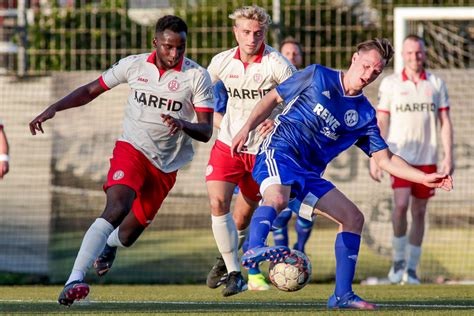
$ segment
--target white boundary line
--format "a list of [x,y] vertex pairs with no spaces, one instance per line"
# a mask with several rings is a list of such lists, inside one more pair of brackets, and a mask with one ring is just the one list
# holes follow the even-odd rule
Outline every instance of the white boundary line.
[[[228,305],[233,306],[245,305],[256,306],[264,305],[275,306],[304,306],[325,307],[327,304],[319,303],[313,303],[301,302],[297,303],[285,302],[223,302],[217,301],[213,302],[175,301],[139,301],[135,300],[131,301],[114,301],[106,300],[102,301],[92,300],[94,301],[83,300],[75,303],[75,305],[81,306],[105,304],[145,304],[168,305],[219,305],[224,306]],[[440,304],[376,304],[380,307],[395,307],[418,308],[424,308],[437,309],[441,308],[454,309],[474,309],[474,305],[462,305]],[[54,300],[8,300],[0,299],[0,303],[48,303],[59,304]]]

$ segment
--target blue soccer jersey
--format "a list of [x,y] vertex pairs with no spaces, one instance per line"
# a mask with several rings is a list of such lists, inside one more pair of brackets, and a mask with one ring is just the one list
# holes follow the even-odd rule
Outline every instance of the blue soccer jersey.
[[275,183],[291,185],[293,191],[302,202],[310,192],[317,197],[309,203],[314,205],[321,196],[334,187],[331,183],[321,178],[327,164],[342,152],[354,144],[360,148],[368,155],[388,147],[380,134],[376,119],[376,112],[364,95],[348,96],[344,94],[342,83],[342,73],[319,65],[312,65],[296,73],[276,88],[277,92],[284,100],[287,105],[282,114],[278,116],[275,122],[275,128],[262,144],[254,169],[254,176],[261,187],[262,194],[268,185]]

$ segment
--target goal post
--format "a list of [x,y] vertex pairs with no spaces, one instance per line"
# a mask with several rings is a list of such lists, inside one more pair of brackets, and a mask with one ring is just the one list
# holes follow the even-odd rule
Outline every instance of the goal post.
[[394,68],[395,72],[400,72],[403,68],[403,62],[401,56],[402,44],[405,37],[408,33],[408,22],[415,20],[417,21],[428,20],[432,21],[437,20],[474,20],[474,7],[422,7],[418,8],[408,7],[398,7],[394,9],[394,47],[395,51],[394,62]]

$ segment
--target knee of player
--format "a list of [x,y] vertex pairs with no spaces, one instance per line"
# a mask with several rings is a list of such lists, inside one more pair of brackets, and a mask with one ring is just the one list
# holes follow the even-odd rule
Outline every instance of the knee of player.
[[224,215],[228,213],[229,213],[229,211],[230,203],[219,197],[210,197],[209,201],[211,209],[212,214],[216,216]]
[[126,205],[119,203],[108,203],[101,217],[108,221],[110,223],[115,227],[117,227],[122,221],[125,217],[130,211],[130,207]]
[[347,215],[344,220],[343,225],[344,226],[351,229],[361,231],[363,227],[365,219],[363,214],[360,210],[356,209],[354,209],[354,210],[347,214],[345,215]]

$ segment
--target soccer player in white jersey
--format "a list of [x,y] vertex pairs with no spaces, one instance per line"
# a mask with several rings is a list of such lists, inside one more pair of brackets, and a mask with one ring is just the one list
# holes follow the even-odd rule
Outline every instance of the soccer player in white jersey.
[[9,169],[9,147],[5,131],[4,130],[4,126],[2,121],[0,119],[0,179],[1,179],[8,173]]
[[205,142],[211,138],[212,132],[213,101],[211,80],[206,70],[191,60],[184,57],[186,45],[187,24],[179,17],[169,15],[161,18],[157,22],[153,45],[155,49],[152,53],[130,56],[122,59],[108,70],[98,79],[78,89],[49,107],[29,124],[32,135],[39,131],[43,132],[42,124],[55,116],[56,112],[88,103],[104,92],[122,83],[127,83],[131,87],[124,118],[123,133],[116,143],[104,190],[107,198],[105,209],[100,217],[96,219],[85,235],[70,276],[58,299],[59,304],[69,306],[76,300],[85,298],[89,292],[89,287],[83,280],[86,273],[98,257],[98,274],[104,274],[112,264],[117,246],[128,247],[132,245],[144,230],[152,221],[163,201],[175,183],[177,170],[193,159],[192,139]]
[[381,168],[401,177],[433,187],[442,187],[447,190],[452,189],[452,178],[448,175],[434,173],[427,174],[411,166],[398,156],[391,153],[380,134],[373,107],[362,93],[363,88],[375,80],[393,55],[393,50],[387,39],[376,39],[360,43],[352,57],[349,69],[345,73],[318,65],[312,65],[298,72],[267,94],[255,107],[248,120],[232,141],[231,151],[237,155],[246,143],[249,133],[265,120],[276,106],[283,101],[287,104],[282,114],[277,117],[274,130],[265,139],[257,156],[253,172],[254,177],[260,185],[263,201],[253,214],[250,226],[250,248],[242,258],[242,265],[248,269],[264,261],[279,261],[289,254],[288,248],[266,246],[265,242],[272,223],[279,213],[288,206],[291,197],[300,202],[299,215],[309,217],[317,210],[340,224],[335,244],[336,266],[336,283],[334,293],[328,300],[328,308],[376,309],[375,305],[367,302],[353,293],[352,286],[359,250],[364,219],[363,213],[342,193],[330,182],[322,178],[327,164],[345,150],[354,144],[374,159]]
[[[271,89],[288,78],[296,69],[277,51],[264,43],[267,30],[271,20],[265,10],[255,5],[238,8],[229,17],[235,21],[233,30],[238,46],[214,56],[208,68],[213,84],[221,79],[229,96],[225,114],[221,120],[217,141],[212,149],[206,172],[206,180],[211,209],[213,234],[219,251],[222,256],[210,272],[207,279],[207,285],[212,288],[217,288],[223,275],[227,272],[225,287],[222,292],[224,296],[234,295],[247,289],[247,285],[241,275],[238,255],[239,241],[244,242],[251,214],[261,198],[258,191],[258,187],[251,175],[256,153],[263,138],[273,127],[273,116],[259,126],[258,131],[252,134],[242,154],[232,157],[230,153],[232,138],[245,122],[256,103]],[[265,279],[258,269],[250,271],[249,282],[265,283]],[[233,220],[230,210],[231,199],[236,185],[238,185],[242,194],[237,197]]]
[[[425,172],[435,172],[437,168],[437,128],[439,120],[442,145],[444,157],[440,165],[440,173],[452,174],[454,167],[452,150],[453,131],[449,111],[449,105],[447,89],[443,80],[435,75],[426,71],[423,67],[426,57],[424,42],[421,38],[415,35],[410,35],[405,38],[402,48],[402,56],[404,63],[404,68],[401,73],[395,73],[383,79],[379,89],[379,99],[377,109],[377,117],[382,136],[386,139],[391,151],[402,157],[414,167]],[[392,221],[394,234],[392,239],[393,251],[393,263],[388,275],[391,282],[396,284],[401,283],[416,284],[420,283],[416,270],[420,260],[422,243],[425,227],[425,218],[428,200],[435,194],[435,189],[416,183],[411,182],[392,175],[391,179],[394,196],[394,207],[392,215]],[[370,174],[374,180],[379,181],[382,175],[381,171],[372,160]],[[411,201],[412,222],[407,238],[407,212]]]

